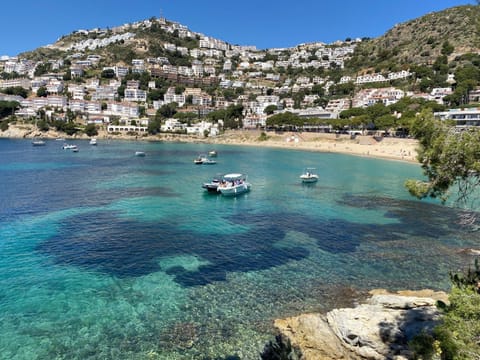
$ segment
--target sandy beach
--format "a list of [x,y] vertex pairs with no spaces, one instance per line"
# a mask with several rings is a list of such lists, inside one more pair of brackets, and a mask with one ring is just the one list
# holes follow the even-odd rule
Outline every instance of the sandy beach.
[[261,131],[232,131],[209,141],[213,143],[275,147],[288,149],[338,153],[360,156],[412,162],[417,163],[417,150],[418,142],[413,139],[384,137],[385,138],[375,138],[372,136],[363,136],[357,135],[353,140],[350,135],[319,133],[293,133],[289,132],[281,133],[267,132],[267,140],[260,140]]
[[[352,139],[348,134],[338,134],[299,132],[267,132],[265,138],[260,130],[229,130],[219,136],[206,138],[197,136],[173,134],[144,135],[134,136],[120,134],[114,135],[101,130],[96,137],[99,141],[106,139],[149,141],[166,141],[219,144],[273,147],[285,149],[340,153],[352,155],[410,162],[416,163],[418,141],[413,139],[385,137],[381,138],[359,135]],[[30,125],[12,125],[4,132],[0,132],[0,137],[9,138],[53,138],[64,137],[68,139],[89,139],[85,134],[68,137],[53,130],[46,132],[39,132]]]

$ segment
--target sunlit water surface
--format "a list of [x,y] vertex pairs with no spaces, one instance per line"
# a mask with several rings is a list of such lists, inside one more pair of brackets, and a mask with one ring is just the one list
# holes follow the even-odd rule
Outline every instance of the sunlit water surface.
[[[274,333],[273,320],[306,312],[318,312],[349,305],[362,293],[373,288],[402,289],[448,289],[448,273],[470,261],[460,250],[475,246],[477,234],[458,225],[460,213],[457,209],[411,198],[402,185],[406,178],[422,178],[419,165],[334,154],[235,146],[217,146],[217,165],[193,165],[193,158],[212,149],[211,145],[194,144],[99,141],[98,147],[77,140],[78,154],[61,148],[63,143],[51,140],[45,146],[35,147],[27,140],[4,140],[0,141],[0,359],[255,359]],[[200,185],[216,174],[228,172],[247,173],[252,184],[251,192],[235,199],[205,193]],[[300,183],[299,177],[304,167],[316,167],[320,178],[318,183],[307,186]],[[135,151],[145,151],[146,157],[134,157]]]

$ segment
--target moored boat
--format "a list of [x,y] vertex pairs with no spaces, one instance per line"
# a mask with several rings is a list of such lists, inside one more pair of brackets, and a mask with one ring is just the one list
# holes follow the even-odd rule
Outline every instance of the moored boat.
[[146,153],[142,151],[136,151],[135,154],[135,156],[140,157],[145,157]]
[[97,140],[96,138],[92,138],[91,140],[90,138],[89,144],[92,145],[97,145]]
[[216,161],[212,159],[210,159],[205,155],[199,155],[198,157],[194,159],[194,164],[200,165],[204,164],[205,165],[209,165],[216,164]]
[[38,140],[33,140],[32,143],[33,146],[42,146],[46,145],[46,142],[40,139],[36,139]]
[[313,183],[317,182],[319,177],[318,176],[315,172],[316,169],[314,168],[305,168],[304,172],[300,175],[300,179],[301,179],[303,183]]
[[212,178],[209,182],[206,182],[202,184],[202,188],[206,189],[209,193],[214,193],[219,194],[218,187],[222,181],[224,175],[222,174],[218,174]]
[[213,150],[212,150],[210,151],[209,151],[208,155],[211,157],[217,157],[218,153],[217,155],[217,151]]
[[231,173],[223,176],[222,180],[218,187],[218,191],[225,196],[235,196],[243,194],[250,191],[251,185],[247,180],[247,176],[243,174],[239,173]]
[[77,145],[71,144],[67,144],[65,143],[62,148],[65,150],[69,150],[67,149],[72,150],[77,149]]
[[210,165],[218,163],[215,160],[206,158],[206,159],[203,160],[202,164],[205,165]]

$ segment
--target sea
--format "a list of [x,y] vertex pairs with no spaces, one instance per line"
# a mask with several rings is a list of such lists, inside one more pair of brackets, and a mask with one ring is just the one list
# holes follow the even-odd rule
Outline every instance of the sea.
[[[424,179],[418,164],[328,153],[246,146],[163,142],[99,140],[96,147],[83,140],[68,141],[78,146],[79,151],[63,150],[61,141],[47,140],[45,146],[33,146],[29,140],[0,139],[0,359],[218,359],[258,359],[264,347],[275,335],[274,320],[306,313],[323,312],[358,302],[370,289],[449,290],[449,273],[466,267],[472,260],[463,250],[478,245],[478,233],[461,224],[466,211],[434,200],[420,201],[410,196],[403,184],[409,178]],[[237,197],[226,197],[206,192],[201,185],[219,173],[242,173],[247,175],[252,191]],[[305,167],[315,167],[320,179],[316,184],[302,184],[299,177]],[[216,149],[218,156],[214,165],[194,165],[197,155]],[[136,151],[146,152],[144,157],[135,156]]]

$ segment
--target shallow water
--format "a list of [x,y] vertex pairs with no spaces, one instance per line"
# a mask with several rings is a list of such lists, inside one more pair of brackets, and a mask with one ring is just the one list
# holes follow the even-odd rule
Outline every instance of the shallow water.
[[[274,332],[272,319],[352,304],[365,291],[373,288],[404,289],[448,289],[448,273],[469,261],[459,250],[476,245],[476,234],[458,225],[459,210],[431,202],[421,202],[411,198],[402,186],[406,178],[422,178],[419,165],[334,154],[234,146],[217,146],[217,165],[193,165],[193,158],[212,149],[211,145],[195,144],[99,141],[98,146],[90,146],[87,141],[75,141],[81,151],[75,153],[61,149],[62,143],[51,140],[43,147],[33,147],[29,141],[0,139],[0,182],[3,188],[0,207],[0,359],[224,359],[235,356],[241,359],[255,359]],[[253,191],[238,198],[227,198],[206,193],[200,186],[215,173],[241,172],[249,175]],[[316,167],[320,178],[317,184],[302,185],[298,178],[304,167]],[[146,151],[146,157],[134,157],[135,151]]]

